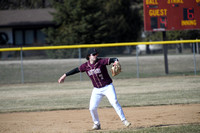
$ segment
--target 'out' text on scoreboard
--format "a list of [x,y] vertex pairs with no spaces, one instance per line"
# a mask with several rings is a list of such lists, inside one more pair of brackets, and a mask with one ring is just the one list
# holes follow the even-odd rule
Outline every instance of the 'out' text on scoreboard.
[[144,12],[144,29],[147,31],[158,31],[177,30],[185,30],[200,29],[200,0],[143,0]]

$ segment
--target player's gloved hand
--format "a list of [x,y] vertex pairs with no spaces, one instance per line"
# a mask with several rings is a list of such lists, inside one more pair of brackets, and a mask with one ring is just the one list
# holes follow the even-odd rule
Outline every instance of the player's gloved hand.
[[113,76],[114,76],[118,75],[121,71],[121,66],[119,62],[117,61],[115,61],[111,69],[112,75]]
[[63,75],[58,79],[58,83],[63,83],[66,77],[66,74]]

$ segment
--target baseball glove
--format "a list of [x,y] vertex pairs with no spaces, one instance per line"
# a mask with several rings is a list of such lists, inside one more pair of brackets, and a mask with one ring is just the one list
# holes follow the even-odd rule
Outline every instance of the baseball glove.
[[121,71],[121,66],[119,62],[118,61],[114,63],[111,69],[112,75],[113,76],[114,76],[118,75]]

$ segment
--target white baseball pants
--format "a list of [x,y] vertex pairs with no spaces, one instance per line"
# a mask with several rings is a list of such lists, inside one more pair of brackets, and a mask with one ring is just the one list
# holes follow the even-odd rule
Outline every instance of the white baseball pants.
[[121,120],[122,121],[126,119],[122,109],[119,103],[118,102],[116,94],[115,89],[112,83],[104,87],[100,88],[95,88],[93,89],[90,101],[90,105],[89,109],[93,120],[94,124],[100,124],[100,123],[97,110],[98,106],[100,103],[103,97],[106,96],[108,99],[110,103],[113,107],[120,118]]

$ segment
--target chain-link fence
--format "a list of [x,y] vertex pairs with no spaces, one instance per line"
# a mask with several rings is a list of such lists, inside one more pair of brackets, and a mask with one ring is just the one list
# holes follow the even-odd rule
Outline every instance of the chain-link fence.
[[[116,57],[119,59],[122,66],[122,73],[113,79],[137,78],[154,77],[164,76],[185,75],[200,75],[200,64],[199,43],[192,43],[190,44],[174,44],[168,45],[168,66],[169,72],[167,75],[165,72],[165,64],[162,47],[164,45],[149,45],[127,46],[121,47],[97,48],[99,51],[99,56],[104,58],[107,57]],[[53,59],[48,56],[49,51],[53,54],[52,50],[45,50],[23,51],[15,51],[1,52],[0,71],[0,84],[25,83],[32,83],[53,82],[57,82],[57,79],[64,73],[69,71],[85,62],[86,62],[85,55],[88,49],[84,48],[80,49],[64,49],[65,53],[69,53],[73,50],[76,56],[75,58],[69,58],[65,57],[57,59]],[[75,75],[70,76],[66,81],[78,80],[90,80],[85,73],[80,73]],[[108,66],[108,71],[110,71],[111,66]],[[117,51],[121,49],[121,52]]]

